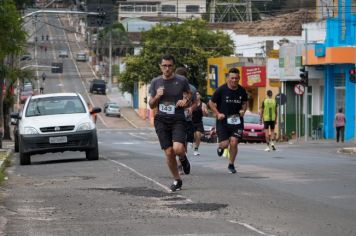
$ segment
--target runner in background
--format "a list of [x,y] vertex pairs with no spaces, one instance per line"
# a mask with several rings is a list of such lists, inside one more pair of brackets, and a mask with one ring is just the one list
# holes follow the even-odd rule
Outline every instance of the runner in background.
[[261,108],[261,120],[263,121],[264,125],[267,147],[264,151],[276,150],[274,142],[275,140],[275,133],[274,131],[277,118],[277,104],[275,99],[271,99],[273,94],[271,90],[267,90],[267,98],[263,100]]
[[[192,112],[193,110],[196,106],[196,88],[191,84],[189,84],[190,90],[192,94],[192,98],[190,103],[183,113],[185,113],[186,125],[186,130],[187,136],[185,146],[185,151],[187,157],[189,143],[190,144],[194,143],[194,128],[192,120]],[[176,76],[183,79],[188,81],[188,69],[184,67],[178,67],[175,72]],[[177,162],[178,164],[178,168],[180,175],[184,174],[183,167],[178,158]]]
[[200,155],[199,151],[198,150],[200,145],[201,139],[201,134],[204,133],[204,128],[202,119],[203,117],[208,115],[207,105],[203,102],[201,101],[201,97],[199,92],[197,90],[196,95],[196,105],[194,110],[193,108],[192,117],[192,121],[194,129],[194,156],[196,156]]

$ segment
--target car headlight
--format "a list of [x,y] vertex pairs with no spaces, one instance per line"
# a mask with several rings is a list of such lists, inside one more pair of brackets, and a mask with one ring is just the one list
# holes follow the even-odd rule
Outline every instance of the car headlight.
[[90,122],[85,122],[87,123],[83,123],[79,125],[77,130],[80,131],[85,130],[89,130],[93,129],[93,128]]
[[31,127],[24,127],[24,134],[38,134],[38,132],[35,128]]

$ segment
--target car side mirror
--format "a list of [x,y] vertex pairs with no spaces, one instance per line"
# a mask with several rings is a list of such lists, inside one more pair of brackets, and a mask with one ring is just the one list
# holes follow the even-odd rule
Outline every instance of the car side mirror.
[[10,121],[11,125],[17,125],[19,119],[21,119],[21,118],[18,112],[14,112],[10,114],[11,122]]

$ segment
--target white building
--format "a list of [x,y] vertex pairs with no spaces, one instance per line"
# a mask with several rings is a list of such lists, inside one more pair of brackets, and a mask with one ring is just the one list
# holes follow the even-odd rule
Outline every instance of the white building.
[[194,18],[201,18],[202,14],[206,13],[206,0],[163,0],[159,1],[137,0],[128,0],[124,2],[118,2],[119,6],[118,15],[119,18],[149,16],[147,17],[151,17],[161,16],[168,17],[175,17],[183,19]]

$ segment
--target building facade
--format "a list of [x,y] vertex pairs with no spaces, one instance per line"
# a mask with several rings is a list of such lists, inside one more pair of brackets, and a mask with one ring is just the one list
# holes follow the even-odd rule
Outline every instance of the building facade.
[[122,2],[118,1],[119,7],[118,14],[119,18],[134,17],[140,17],[144,16],[149,17],[155,17],[159,16],[166,17],[174,17],[182,19],[197,18],[201,18],[202,14],[206,13],[206,0],[163,0],[159,1],[137,0],[129,0]]
[[336,112],[339,108],[343,108],[346,116],[345,140],[356,138],[355,114],[356,114],[356,84],[350,80],[349,70],[355,67],[356,59],[356,0],[339,0],[332,3],[335,10],[332,16],[326,17],[326,36],[324,42],[311,44],[303,55],[303,65],[316,67],[323,71],[323,122],[324,138],[335,138],[334,119]]

